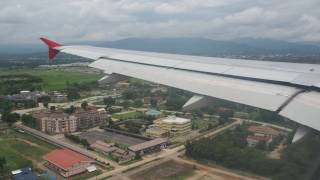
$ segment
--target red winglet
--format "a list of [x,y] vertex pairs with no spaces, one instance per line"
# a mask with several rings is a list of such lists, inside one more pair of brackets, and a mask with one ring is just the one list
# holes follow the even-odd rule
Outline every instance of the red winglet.
[[40,38],[48,47],[48,56],[50,60],[54,58],[59,52],[59,50],[55,49],[54,48],[62,46],[62,45],[51,40],[44,38]]

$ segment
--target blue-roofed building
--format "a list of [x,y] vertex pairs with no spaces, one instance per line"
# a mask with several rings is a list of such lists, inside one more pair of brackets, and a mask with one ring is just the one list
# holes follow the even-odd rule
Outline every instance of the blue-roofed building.
[[147,116],[158,117],[162,114],[161,111],[159,111],[154,109],[150,109],[145,113]]
[[32,173],[32,168],[28,167],[24,168],[18,170],[12,171],[13,176],[14,174],[14,179],[17,180],[36,180],[38,179],[37,175],[33,172]]

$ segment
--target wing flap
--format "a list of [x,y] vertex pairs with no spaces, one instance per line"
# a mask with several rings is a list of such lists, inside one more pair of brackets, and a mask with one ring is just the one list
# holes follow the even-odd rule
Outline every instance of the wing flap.
[[320,130],[320,94],[319,92],[312,91],[310,92],[301,93],[291,101],[280,113],[282,115],[298,122],[301,124],[308,126],[315,129]]

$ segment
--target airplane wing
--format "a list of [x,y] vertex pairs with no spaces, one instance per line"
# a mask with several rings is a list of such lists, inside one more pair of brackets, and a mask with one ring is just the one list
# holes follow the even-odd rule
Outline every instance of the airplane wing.
[[193,92],[198,96],[191,98],[187,105],[193,104],[209,97],[213,97],[235,102],[277,112],[281,115],[310,128],[320,131],[320,65],[261,61],[220,58],[158,53],[116,49],[95,47],[91,46],[64,46],[44,38],[40,38],[49,46],[49,58],[52,59],[59,52],[70,54],[92,59],[93,61],[89,66],[99,69],[110,75],[114,78],[119,75],[137,78]]

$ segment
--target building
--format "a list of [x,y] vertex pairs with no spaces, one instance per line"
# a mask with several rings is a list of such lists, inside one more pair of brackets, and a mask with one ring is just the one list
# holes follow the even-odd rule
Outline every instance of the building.
[[46,95],[45,93],[36,91],[32,92],[28,91],[21,91],[20,94],[17,94],[5,96],[1,96],[1,98],[0,99],[7,100],[13,103],[14,107],[19,109],[22,108],[29,108],[36,107],[38,104],[38,99]]
[[77,119],[77,126],[79,130],[84,129],[86,129],[98,126],[105,124],[106,120],[110,117],[103,108],[103,110],[98,110],[97,108],[93,107],[87,107],[89,108],[85,110],[81,108],[77,108],[76,110],[73,114]]
[[165,118],[161,118],[154,121],[154,125],[168,132],[170,136],[176,136],[183,135],[187,134],[191,132],[191,120],[174,116],[169,116]]
[[118,163],[122,163],[127,162],[135,158],[135,154],[126,150],[121,149],[118,147],[116,147],[114,143],[106,143],[102,141],[96,141],[96,142],[90,145],[90,147],[94,149],[96,151],[102,153],[106,155],[109,155],[113,157]]
[[91,148],[98,152],[102,153],[106,155],[110,155],[113,152],[117,150],[117,146],[116,148],[114,143],[106,143],[102,141],[98,141],[100,140],[97,141],[89,146],[91,147]]
[[32,114],[32,115],[36,120],[36,126],[40,131],[45,132],[50,134],[69,133],[75,132],[77,129],[77,119],[74,115],[70,115],[61,111],[52,111],[54,112],[48,111],[39,111]]
[[169,132],[165,130],[164,130],[159,127],[152,125],[147,129],[146,130],[145,135],[149,137],[156,138],[167,137],[169,136]]
[[37,180],[38,178],[36,174],[32,171],[32,168],[28,167],[20,169],[19,169],[11,172],[13,176],[13,179],[16,180]]
[[274,138],[280,135],[280,132],[269,126],[264,126],[260,125],[258,126],[250,126],[248,129],[248,131],[252,133],[252,135],[250,135],[246,138],[249,147],[255,147],[258,143],[264,141],[267,145],[272,142]]
[[154,109],[147,109],[149,110],[145,112],[145,115],[153,117],[157,117],[161,116],[162,112]]
[[43,157],[43,158],[46,162],[45,161],[45,166],[58,173],[64,177],[69,177],[87,171],[87,168],[91,166],[94,161],[86,156],[83,155],[68,149],[58,149],[50,152]]
[[135,145],[129,147],[128,149],[133,152],[133,153],[142,155],[144,154],[153,152],[160,151],[165,148],[168,142],[169,141],[165,138],[158,138],[148,141]]
[[66,93],[62,93],[57,91],[52,91],[54,92],[51,92],[48,94],[50,98],[51,102],[56,103],[60,103],[67,102],[68,100],[67,94]]
[[119,163],[123,163],[128,162],[134,159],[135,158],[135,154],[134,153],[127,150],[123,150],[123,149],[118,148],[113,152],[111,153],[112,157]]
[[148,96],[146,97],[144,97],[143,101],[145,105],[151,105],[152,101],[156,102],[158,105],[166,103],[166,98],[162,96],[151,96],[153,97]]

